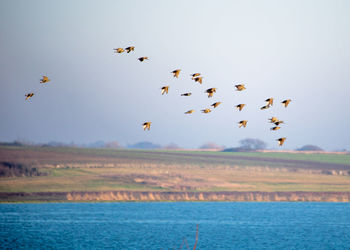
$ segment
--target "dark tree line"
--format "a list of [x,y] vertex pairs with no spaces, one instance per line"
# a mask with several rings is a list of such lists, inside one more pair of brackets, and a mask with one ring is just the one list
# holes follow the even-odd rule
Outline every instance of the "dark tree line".
[[0,177],[11,177],[38,176],[47,175],[46,173],[42,173],[36,168],[31,167],[20,164],[13,163],[9,162],[0,162]]

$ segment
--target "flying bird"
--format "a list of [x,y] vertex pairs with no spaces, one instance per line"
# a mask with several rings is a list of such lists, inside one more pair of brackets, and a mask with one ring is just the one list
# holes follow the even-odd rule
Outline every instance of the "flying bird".
[[191,114],[195,112],[195,110],[190,110],[186,112],[184,113],[186,114]]
[[177,69],[171,72],[172,74],[173,72],[173,76],[177,78],[178,78],[179,74],[181,70],[182,69]]
[[34,94],[34,93],[29,93],[25,95],[26,97],[25,101],[26,100],[27,100],[35,95]]
[[132,51],[134,51],[135,47],[134,46],[130,46],[130,47],[125,48],[126,52],[129,53]]
[[212,106],[215,108],[221,104],[221,102],[216,102],[211,105]]
[[181,94],[181,96],[191,96],[193,94],[191,93],[183,93],[185,94]]
[[283,137],[276,140],[277,142],[278,140],[279,146],[282,146],[284,143],[286,139],[286,137]]
[[144,132],[146,129],[150,130],[151,122],[145,122],[144,124],[143,122],[143,126]]
[[191,78],[196,82],[200,82],[198,83],[202,84],[202,81],[203,77],[197,76],[199,77]]
[[240,85],[235,85],[237,91],[242,91],[246,89],[244,84],[238,84]]
[[270,108],[270,107],[271,106],[267,105],[262,107],[259,109],[264,110]]
[[270,118],[269,117],[270,123],[273,123],[278,122],[278,118],[274,117]]
[[141,57],[137,59],[142,62],[145,60],[149,60],[149,58],[147,57]]
[[288,106],[291,101],[291,99],[288,99],[281,102],[286,108]]
[[272,127],[270,130],[276,131],[277,130],[281,128],[282,127],[274,126],[276,127]]
[[211,110],[207,108],[208,109],[201,110],[203,114],[204,113],[210,113],[211,111]]
[[115,51],[113,52],[118,53],[123,53],[125,50],[122,48],[118,48],[113,50]]
[[212,93],[216,92],[216,88],[210,88],[206,90],[206,93]]
[[191,74],[192,78],[192,79],[201,75],[201,73],[193,73],[195,74]]
[[204,92],[208,93],[208,98],[212,97],[214,92],[215,94],[216,92],[216,88],[210,88],[208,89]]
[[273,104],[273,100],[275,99],[271,98],[269,98],[264,101],[267,102],[267,106],[272,106]]
[[161,88],[162,91],[161,92],[162,96],[164,93],[168,94],[169,86],[165,86]]
[[40,79],[40,83],[46,83],[50,81],[50,80],[47,76],[43,76],[43,77],[44,78]]
[[239,105],[234,106],[239,109],[240,112],[246,104],[237,104]]
[[239,128],[243,127],[241,126],[246,127],[247,125],[248,120],[247,122],[247,120],[243,120],[237,123],[239,123]]
[[276,125],[277,126],[284,123],[283,121],[277,121],[273,123]]

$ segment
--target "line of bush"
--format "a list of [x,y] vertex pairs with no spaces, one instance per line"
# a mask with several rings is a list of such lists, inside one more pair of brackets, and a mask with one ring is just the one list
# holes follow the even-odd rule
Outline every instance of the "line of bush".
[[43,173],[38,170],[37,168],[28,166],[22,164],[7,162],[0,162],[0,177],[20,177],[31,176],[29,177],[36,176],[42,176],[47,175],[47,173]]

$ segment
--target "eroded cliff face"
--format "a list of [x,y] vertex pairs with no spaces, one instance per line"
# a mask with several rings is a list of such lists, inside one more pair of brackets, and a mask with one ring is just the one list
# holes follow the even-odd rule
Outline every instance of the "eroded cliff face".
[[77,201],[75,202],[86,201],[96,202],[103,201],[159,201],[238,201],[279,202],[291,201],[296,202],[350,202],[350,192],[265,192],[209,192],[188,192],[184,191],[178,192],[134,191],[115,191],[89,192],[78,191],[74,192],[60,192],[16,193],[12,192],[10,193],[0,192],[0,202],[62,202]]
[[336,202],[350,202],[350,192],[150,192],[128,191],[107,191],[105,192],[71,192],[67,193],[66,197],[68,201],[313,201]]

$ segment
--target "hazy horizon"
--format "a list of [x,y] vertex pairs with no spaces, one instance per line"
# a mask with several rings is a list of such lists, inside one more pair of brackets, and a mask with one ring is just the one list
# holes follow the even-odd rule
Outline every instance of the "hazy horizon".
[[[185,147],[176,143],[172,142],[165,144],[161,144],[156,142],[150,141],[139,141],[132,143],[121,144],[117,140],[107,141],[100,140],[88,142],[77,142],[47,141],[39,142],[31,141],[24,139],[17,139],[12,141],[0,141],[0,144],[3,143],[7,145],[21,145],[36,146],[69,147],[94,148],[110,148],[119,149],[117,148],[126,149],[124,148],[133,149],[179,149],[190,150],[203,149],[205,150],[216,149],[220,150],[234,148],[240,148],[244,149],[243,145],[238,141],[230,145],[222,145],[212,141],[205,142],[200,145],[193,147]],[[263,141],[258,138],[244,138],[241,140],[250,139],[257,139],[267,144],[264,148],[256,149],[251,149],[253,151],[258,150],[278,150],[285,151],[283,150],[292,151],[319,151],[316,149],[300,149],[304,147],[304,146],[309,147],[309,146],[314,147],[319,145],[311,144],[307,144],[301,145],[295,148],[291,148],[287,149],[282,147],[277,147],[274,145],[270,145]],[[329,150],[319,147],[321,151],[322,150],[332,152],[348,152],[348,149],[337,149]],[[250,146],[254,147],[255,143]],[[245,150],[249,151],[250,149],[245,149]]]
[[[267,143],[269,148],[278,148],[276,138],[287,137],[283,150],[298,148],[307,144],[317,145],[325,150],[350,149],[350,114],[345,109],[350,106],[350,99],[346,97],[350,91],[350,30],[350,1],[296,1],[290,2],[272,1],[177,1],[175,5],[165,1],[33,1],[15,0],[0,2],[0,64],[0,141],[12,141],[20,139],[40,143],[52,141],[81,144],[99,141],[117,141],[122,145],[132,144],[143,141],[164,145],[173,143],[185,148],[197,148],[208,141],[228,147],[238,146],[238,141],[247,138],[257,138]],[[270,131],[271,126],[267,119],[275,116],[286,122],[279,131]],[[218,101],[224,102],[209,114],[203,114],[199,111]],[[135,52],[115,54],[113,48],[135,46]],[[265,98],[275,97],[275,103],[270,109],[261,111]],[[202,85],[191,80],[190,74],[201,72],[204,76]],[[213,98],[208,98],[203,91],[212,87],[219,88]],[[247,89],[241,92],[235,91],[234,84],[244,83]],[[151,131],[143,131],[142,125],[146,121],[152,121]],[[45,74],[52,80],[44,85],[40,84],[40,78]],[[160,88],[166,85],[170,86],[168,95],[161,95]],[[240,112],[233,106],[243,102],[248,106]],[[238,128],[237,121],[248,120],[247,128]],[[182,69],[178,79],[174,78],[170,72],[175,69]],[[280,102],[289,98],[293,100],[285,109]],[[136,58],[147,55],[151,60],[140,63]],[[25,94],[33,91],[36,95],[26,102]],[[183,115],[189,108],[197,111],[191,115]],[[192,97],[180,97],[183,92],[192,92]]]

